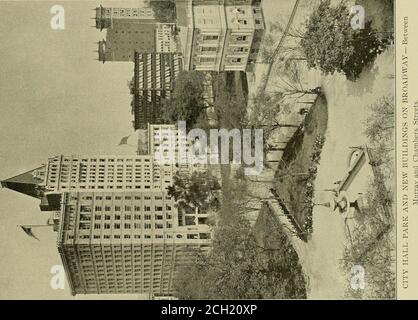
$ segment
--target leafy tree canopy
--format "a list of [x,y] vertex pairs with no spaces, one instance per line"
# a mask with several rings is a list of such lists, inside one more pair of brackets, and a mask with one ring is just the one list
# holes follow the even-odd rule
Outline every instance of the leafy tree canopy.
[[[174,285],[177,295],[181,299],[255,299],[306,298],[306,285],[297,254],[288,241],[282,230],[275,230],[269,233],[266,237],[273,235],[274,239],[263,239],[265,243],[274,244],[266,248],[262,245],[259,245],[259,241],[248,221],[243,215],[239,215],[233,224],[223,223],[216,228],[211,251],[207,254],[196,252],[192,257],[192,262],[177,271]],[[267,225],[271,226],[272,222],[268,214],[259,220],[263,227]]]
[[164,118],[169,122],[186,121],[187,125],[190,127],[194,125],[202,112],[207,108],[204,98],[204,75],[197,71],[182,71],[178,76],[175,82],[171,98],[166,107]]
[[176,174],[173,179],[174,179],[173,185],[168,188],[169,195],[179,202],[179,206],[188,211],[193,210],[197,207],[202,211],[206,211],[210,209],[215,210],[219,209],[220,203],[218,197],[218,192],[221,188],[217,178],[209,172],[201,172],[196,171],[189,175],[185,174]]
[[327,74],[333,74],[336,72],[344,73],[349,80],[354,81],[359,77],[365,66],[370,65],[389,43],[389,40],[378,36],[377,30],[373,29],[371,20],[365,23],[365,28],[354,30],[351,26],[350,22],[352,17],[349,9],[343,2],[335,6],[331,6],[331,0],[324,0],[320,4],[308,19],[307,24],[307,29],[300,43],[307,60],[308,66],[312,68],[318,68]]
[[156,20],[162,23],[172,23],[176,21],[176,12],[175,1],[173,0],[151,0],[149,5],[153,8]]

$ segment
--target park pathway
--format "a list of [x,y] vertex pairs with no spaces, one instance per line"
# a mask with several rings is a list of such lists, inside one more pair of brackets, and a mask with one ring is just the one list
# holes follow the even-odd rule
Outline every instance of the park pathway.
[[[363,144],[367,141],[364,135],[364,124],[369,106],[382,96],[393,93],[393,48],[389,48],[386,52],[379,56],[371,69],[364,72],[358,81],[354,83],[346,80],[343,75],[321,76],[317,71],[311,71],[307,73],[308,82],[314,85],[321,85],[327,99],[329,117],[325,143],[315,185],[316,191],[315,203],[328,201],[329,193],[322,191],[333,186],[333,182],[343,177],[346,172],[349,147]],[[343,218],[332,213],[327,207],[315,207],[313,218],[313,231],[311,239],[306,244],[289,233],[290,238],[298,254],[305,273],[309,279],[308,297],[312,299],[319,299],[344,298],[348,280],[340,268],[340,261],[345,246],[348,240],[345,235]],[[254,187],[255,192],[268,199],[282,224],[291,229],[289,221],[283,214],[276,201],[272,199],[269,189],[272,185],[257,183]]]
[[[304,77],[308,87],[322,86],[328,105],[328,128],[326,134],[326,139],[315,185],[316,192],[315,203],[323,202],[328,200],[329,193],[322,191],[333,186],[333,182],[340,179],[346,172],[349,147],[363,144],[367,141],[364,135],[364,124],[369,106],[382,96],[393,94],[393,66],[394,53],[393,48],[389,48],[377,58],[374,64],[369,70],[365,70],[359,79],[354,83],[346,80],[344,76],[337,74],[330,76],[324,76],[314,70],[304,70]],[[309,280],[308,298],[315,299],[333,299],[344,298],[348,282],[340,267],[340,261],[344,248],[348,241],[345,235],[344,223],[341,217],[330,212],[329,208],[321,207],[315,207],[313,218],[313,232],[310,240],[306,243],[288,233],[296,251],[298,252],[303,269]],[[299,8],[297,16],[292,16],[292,4],[285,0],[263,0],[266,21],[277,21],[277,17],[285,15],[286,19],[290,18],[296,23],[302,23],[306,18],[315,1],[303,1],[298,3]],[[267,199],[275,211],[278,218],[286,229],[291,228],[289,221],[284,215],[269,191],[272,185],[256,183],[253,187],[254,192]],[[264,85],[263,79],[270,68],[268,64],[258,64],[254,74],[254,82],[250,84],[250,94],[255,92]],[[272,173],[263,179],[273,178]],[[280,153],[274,156],[280,158]]]

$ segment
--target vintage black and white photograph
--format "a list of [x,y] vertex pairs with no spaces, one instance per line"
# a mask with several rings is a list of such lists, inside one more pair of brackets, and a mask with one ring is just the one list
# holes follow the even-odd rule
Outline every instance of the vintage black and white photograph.
[[[322,299],[397,299],[397,267],[396,130],[396,83],[402,76],[396,74],[395,0],[200,0],[52,1],[0,1],[1,60],[0,71],[0,183],[0,299],[119,299],[152,300]],[[418,170],[418,146],[415,157],[408,155]],[[416,204],[408,209],[417,212],[418,195]],[[415,123],[418,129],[418,102]]]

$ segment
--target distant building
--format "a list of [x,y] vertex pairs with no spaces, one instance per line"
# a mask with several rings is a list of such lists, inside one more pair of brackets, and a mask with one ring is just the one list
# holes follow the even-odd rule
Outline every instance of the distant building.
[[[208,170],[208,163],[191,163],[187,158],[191,148],[191,143],[188,141],[186,136],[179,135],[178,129],[176,125],[168,124],[149,124],[147,128],[148,129],[138,130],[138,154],[142,154],[145,150],[158,164],[158,154],[164,156],[168,161],[171,157],[172,162],[167,161],[173,165],[173,175],[177,172],[183,174],[189,174],[196,171],[204,172]],[[207,147],[207,152],[208,160],[211,155],[218,157],[219,156],[218,152],[214,153]],[[218,175],[216,167],[212,167],[211,170],[212,174]],[[183,151],[185,153],[179,153]]]
[[135,8],[105,8],[101,6],[95,9],[96,13],[96,18],[95,16],[96,24],[96,28],[101,29],[99,30],[113,28],[113,23],[118,20],[132,23],[138,23],[138,22],[154,24],[156,22],[153,10],[151,7]]
[[181,42],[185,70],[216,71],[247,71],[252,68],[257,59],[261,43],[265,30],[265,23],[261,3],[257,1],[219,1],[180,0],[176,3],[178,24],[180,31],[179,37]]
[[175,34],[176,30],[175,24],[168,24],[158,23],[156,31],[156,52],[167,53],[176,53],[180,51],[178,47]]
[[95,9],[96,13],[96,28],[101,30],[106,29],[106,38],[98,42],[98,60],[103,62],[110,61],[133,61],[135,51],[139,51],[143,53],[166,52],[175,52],[177,47],[172,24],[160,24],[155,20],[152,8],[147,7],[139,8],[105,8],[101,6]]
[[131,106],[134,117],[133,127],[136,129],[143,129],[147,128],[148,124],[158,124],[163,122],[162,115],[165,102],[171,97],[171,93],[174,87],[174,82],[182,67],[182,60],[176,53],[147,53],[135,52],[134,57],[134,76],[130,85],[131,93],[133,97]]

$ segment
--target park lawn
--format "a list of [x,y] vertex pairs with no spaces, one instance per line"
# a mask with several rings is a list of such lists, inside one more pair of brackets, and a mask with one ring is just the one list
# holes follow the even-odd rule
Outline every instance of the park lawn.
[[223,72],[214,74],[213,81],[215,100],[214,105],[218,120],[218,128],[232,129],[235,128],[240,129],[242,126],[242,121],[247,113],[248,91],[248,87],[246,74],[243,72]]
[[[245,72],[220,72],[213,75],[214,106],[218,121],[217,128],[230,130],[235,128],[242,129],[242,123],[247,111],[248,91],[247,77]],[[227,225],[235,225],[240,218],[233,201],[236,196],[237,180],[233,177],[231,164],[220,164],[222,195],[221,208],[218,213],[218,220],[220,224]],[[230,144],[230,156],[232,159],[232,144]]]
[[[306,290],[307,284],[299,262],[299,258],[277,218],[267,205],[263,205],[256,222],[251,231],[260,247],[256,258],[260,265],[274,269],[281,268],[280,278],[276,278],[278,274],[273,271],[264,278],[263,297],[268,299],[283,298],[306,298]],[[218,128],[224,128],[229,130],[235,128],[242,129],[242,123],[247,111],[248,90],[246,74],[242,72],[224,72],[214,76],[215,111],[218,117]],[[245,197],[245,187],[233,175],[231,165],[220,165],[222,185],[222,203],[221,208],[218,212],[218,225],[227,225],[234,226],[239,223],[243,213],[238,210],[237,205],[240,201],[241,197]]]
[[[282,159],[284,163],[280,164],[276,173],[275,182],[275,189],[282,200],[285,207],[285,213],[289,214],[291,222],[300,233],[313,230],[306,230],[305,223],[309,218],[312,222],[312,208],[305,205],[306,198],[305,194],[306,190],[306,181],[297,176],[293,177],[282,175],[283,169],[287,166],[286,172],[299,173],[307,172],[312,163],[311,156],[314,151],[314,144],[317,136],[324,136],[327,128],[328,116],[327,102],[324,96],[320,94],[305,119],[303,131],[300,127],[286,145]],[[306,240],[305,236],[301,238]]]
[[[242,123],[247,111],[248,93],[248,86],[246,74],[245,72],[223,72],[219,73],[213,74],[213,88],[215,100],[214,105],[218,120],[217,128],[230,130],[234,128],[242,129]],[[226,204],[229,203],[228,198],[230,196],[231,168],[230,164],[220,165],[222,185],[222,193],[224,198],[222,202],[224,204],[220,213],[220,220],[224,220],[224,222],[233,222],[233,215],[229,212],[233,212],[233,208],[225,208]],[[232,144],[230,144],[230,156],[232,159]]]
[[[305,299],[307,296],[307,279],[302,269],[300,262],[299,257],[282,225],[267,203],[263,203],[255,223],[251,228],[250,232],[253,236],[258,248],[256,256],[253,257],[255,266],[262,269],[265,274],[264,278],[257,280],[262,281],[262,293],[256,298],[271,299]],[[237,210],[237,205],[243,195],[244,190],[240,188],[236,179],[231,178],[230,171],[230,166],[222,166],[223,192],[223,198],[221,210],[218,213],[218,226],[238,226],[243,218],[243,213]],[[254,279],[257,279],[257,271],[254,275]]]
[[[282,225],[272,210],[267,204],[263,204],[257,219],[253,227],[252,232],[258,245],[265,250],[259,251],[258,259],[281,266],[282,270],[281,275],[282,279],[274,279],[282,283],[281,289],[285,292],[276,291],[273,286],[267,287],[264,298],[273,299],[278,299],[282,298],[291,299],[306,299],[306,294],[307,283],[297,254],[284,230]],[[272,284],[275,282],[271,280]]]

